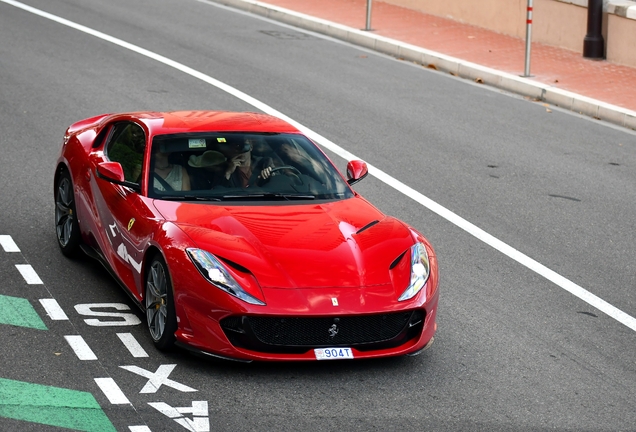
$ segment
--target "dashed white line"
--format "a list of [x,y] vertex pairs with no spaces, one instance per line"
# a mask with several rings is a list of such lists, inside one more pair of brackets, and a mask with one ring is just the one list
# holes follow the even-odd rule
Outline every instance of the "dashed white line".
[[66,335],[64,337],[77,356],[81,360],[97,360],[97,357],[88,345],[80,335]]
[[137,358],[150,357],[147,353],[131,333],[117,333],[117,335],[124,345],[133,356]]
[[129,431],[132,432],[151,432],[151,429],[147,426],[129,426]]
[[10,235],[0,235],[0,244],[6,253],[7,252],[20,252],[20,250]]
[[50,298],[48,299],[39,299],[39,303],[40,302],[44,308],[48,316],[53,320],[68,320],[68,317],[55,299]]
[[[130,402],[123,392],[112,378],[95,378],[94,380],[111,403],[117,405],[126,404],[130,404]],[[140,432],[143,430],[137,430]]]
[[25,264],[16,264],[15,266],[21,274],[27,283],[28,284],[44,284],[40,278],[32,267],[31,265]]
[[[531,270],[535,272],[636,332],[636,319],[595,295],[491,235],[425,196],[373,166],[369,165],[369,173],[460,228]],[[291,124],[313,140],[346,160],[360,159],[329,140],[264,103],[239,90],[185,65],[153,52],[106,34],[43,11],[13,0],[0,0],[3,2],[114,44],[159,62],[207,83],[249,104],[265,113],[281,118]]]

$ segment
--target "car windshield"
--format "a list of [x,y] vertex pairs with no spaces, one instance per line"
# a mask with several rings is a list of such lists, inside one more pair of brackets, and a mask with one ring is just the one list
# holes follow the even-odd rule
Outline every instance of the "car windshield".
[[336,169],[320,150],[304,136],[295,134],[215,133],[187,133],[155,136],[152,143],[152,154],[149,174],[149,196],[166,200],[231,201],[298,201],[323,199],[332,200],[348,198],[354,194]]

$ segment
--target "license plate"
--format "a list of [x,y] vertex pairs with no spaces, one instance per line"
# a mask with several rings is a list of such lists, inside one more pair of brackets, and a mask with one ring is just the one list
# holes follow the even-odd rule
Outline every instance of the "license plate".
[[348,359],[353,359],[354,357],[353,353],[351,348],[345,348],[340,347],[336,348],[323,348],[313,349],[317,360],[325,360]]

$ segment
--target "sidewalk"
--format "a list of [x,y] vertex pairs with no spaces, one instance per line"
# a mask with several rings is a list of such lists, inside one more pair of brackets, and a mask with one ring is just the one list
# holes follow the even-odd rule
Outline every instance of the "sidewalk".
[[366,23],[367,0],[269,0],[265,3],[251,0],[213,0],[217,2],[340,39],[459,76],[526,96],[636,130],[636,68],[582,58],[581,53],[536,43],[532,44],[530,68],[531,78],[523,78],[525,62],[525,41],[469,25],[403,8],[375,0],[372,4],[371,31],[363,31]]

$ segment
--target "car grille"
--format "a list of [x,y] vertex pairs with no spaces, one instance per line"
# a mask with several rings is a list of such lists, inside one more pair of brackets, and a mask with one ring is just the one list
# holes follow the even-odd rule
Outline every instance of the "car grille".
[[304,352],[311,348],[344,346],[353,347],[361,351],[386,348],[398,346],[421,333],[424,319],[424,310],[419,310],[384,314],[350,316],[304,317],[234,316],[223,319],[220,324],[228,338],[233,345],[261,352],[278,352],[297,353]]

